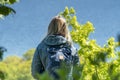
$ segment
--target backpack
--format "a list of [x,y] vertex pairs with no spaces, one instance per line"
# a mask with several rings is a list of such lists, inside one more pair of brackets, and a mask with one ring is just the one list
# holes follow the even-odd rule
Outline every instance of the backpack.
[[67,44],[64,44],[60,45],[56,45],[52,46],[52,45],[47,48],[48,58],[48,60],[49,64],[48,62],[47,68],[50,73],[54,78],[58,79],[59,77],[56,71],[57,70],[61,68],[61,66],[63,66],[70,69],[71,66],[73,62],[72,56],[72,52],[71,47]]

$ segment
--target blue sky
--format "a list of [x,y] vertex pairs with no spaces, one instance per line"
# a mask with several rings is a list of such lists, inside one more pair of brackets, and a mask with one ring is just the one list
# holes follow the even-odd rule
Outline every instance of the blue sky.
[[0,20],[0,46],[5,46],[3,47],[7,48],[7,52],[5,52],[4,57],[12,55],[16,55],[20,56],[28,50],[32,48],[36,48],[37,46],[40,42],[45,36],[47,32],[47,28],[50,21],[50,20],[60,12],[63,11],[66,6],[70,7],[74,7],[75,11],[76,9],[76,14],[79,22],[82,24],[86,23],[88,21],[92,22],[95,28],[95,32],[89,37],[92,39],[96,39],[98,44],[100,45],[104,45],[106,42],[108,38],[112,36],[116,38],[117,34],[120,33],[120,10],[120,0],[20,0],[20,2],[13,5],[12,6],[16,11],[17,13],[14,15],[10,15],[3,20]]

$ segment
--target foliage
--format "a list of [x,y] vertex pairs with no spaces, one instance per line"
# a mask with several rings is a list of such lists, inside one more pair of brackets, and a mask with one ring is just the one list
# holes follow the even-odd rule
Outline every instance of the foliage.
[[59,14],[64,17],[67,21],[68,25],[72,27],[71,35],[74,42],[79,45],[79,48],[78,53],[80,57],[80,65],[83,65],[83,69],[82,69],[79,71],[83,73],[81,73],[80,78],[79,80],[120,80],[120,51],[118,51],[116,50],[119,45],[119,43],[114,41],[114,39],[113,37],[109,38],[106,44],[102,47],[95,42],[97,41],[93,39],[89,39],[89,35],[93,32],[94,32],[94,28],[92,23],[88,21],[88,22],[82,25],[77,21],[77,18],[75,14],[76,13],[74,9],[72,8],[68,9],[68,7],[66,7],[64,11]]
[[4,47],[0,47],[0,62],[3,58],[3,54],[6,50],[7,51]]
[[31,49],[29,50],[24,54],[23,55],[23,59],[26,60],[32,60],[34,51],[35,51],[35,49]]
[[[31,75],[31,60],[23,58],[22,58],[15,56],[10,56],[8,57],[1,62],[0,63],[0,73],[2,73],[2,75],[0,75],[0,79],[4,80],[3,78],[5,78],[5,80],[29,80],[33,80],[32,76]],[[23,55],[26,55],[27,53],[28,57],[30,53],[30,55],[34,53],[35,50],[33,49],[30,50],[28,50],[28,52]]]
[[18,1],[16,0],[0,0],[0,18],[3,18],[3,16],[6,16],[10,14],[11,13],[16,13],[14,9],[8,6],[9,5],[11,5],[15,3],[16,2]]

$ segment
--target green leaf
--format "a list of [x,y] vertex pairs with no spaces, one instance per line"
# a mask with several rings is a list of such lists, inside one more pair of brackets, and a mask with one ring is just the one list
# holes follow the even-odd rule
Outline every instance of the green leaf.
[[16,11],[10,7],[2,5],[0,5],[0,15],[7,16],[11,13],[16,13]]
[[75,11],[73,7],[71,7],[70,10],[70,14],[75,14]]
[[13,4],[18,1],[15,0],[9,0],[10,5],[11,4]]

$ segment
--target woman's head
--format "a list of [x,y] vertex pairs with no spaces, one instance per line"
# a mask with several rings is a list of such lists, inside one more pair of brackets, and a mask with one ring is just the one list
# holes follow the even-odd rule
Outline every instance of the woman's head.
[[57,16],[53,18],[50,23],[48,27],[48,35],[60,35],[64,37],[69,41],[71,41],[71,39],[68,27],[66,23],[66,20],[63,18],[59,16]]

